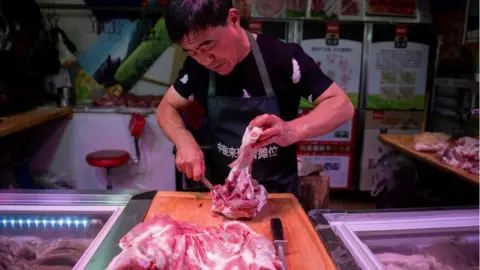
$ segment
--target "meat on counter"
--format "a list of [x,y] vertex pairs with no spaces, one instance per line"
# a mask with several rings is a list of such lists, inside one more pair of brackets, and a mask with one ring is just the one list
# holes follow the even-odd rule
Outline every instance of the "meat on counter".
[[444,163],[457,168],[467,170],[469,173],[479,175],[479,140],[474,138],[468,137],[463,137],[452,144],[445,149],[437,153],[440,160]]
[[414,148],[416,151],[425,152],[437,152],[443,150],[449,146],[448,141],[450,137],[448,135],[441,133],[432,133],[426,132],[420,134],[414,135]]
[[238,158],[230,164],[231,170],[226,180],[224,185],[218,185],[214,187],[220,195],[226,200],[224,201],[216,192],[211,192],[213,200],[212,211],[220,213],[229,218],[236,219],[245,218],[249,219],[255,217],[258,212],[263,208],[267,201],[267,192],[265,188],[252,178],[251,171],[253,162],[258,150],[254,146],[255,142],[258,140],[262,133],[262,129],[257,127],[247,127],[242,140]]
[[472,174],[479,175],[479,139],[468,137],[464,137],[450,143],[451,139],[448,135],[441,133],[430,133],[426,132],[414,136],[414,144],[413,148],[417,151],[422,152],[429,152],[436,153],[437,158],[442,162],[450,166],[465,170]]
[[197,224],[189,222],[178,222],[165,215],[158,215],[136,226],[120,240],[120,247],[124,250],[112,260],[106,270],[141,269],[266,269],[282,269],[281,262],[276,259],[273,243],[265,237],[252,231],[247,225],[234,221],[226,222],[218,227],[202,227]]

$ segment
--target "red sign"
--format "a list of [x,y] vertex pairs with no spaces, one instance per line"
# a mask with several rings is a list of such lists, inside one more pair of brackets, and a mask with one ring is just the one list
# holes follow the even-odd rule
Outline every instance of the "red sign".
[[327,33],[331,33],[338,34],[340,33],[340,23],[338,22],[331,22],[327,23]]
[[262,31],[262,22],[260,21],[254,21],[250,20],[248,23],[248,30],[251,32],[261,33]]
[[384,111],[373,111],[373,119],[376,120],[383,120],[385,118],[385,114]]
[[402,25],[397,25],[396,28],[396,36],[400,36],[404,37],[408,36],[408,26]]

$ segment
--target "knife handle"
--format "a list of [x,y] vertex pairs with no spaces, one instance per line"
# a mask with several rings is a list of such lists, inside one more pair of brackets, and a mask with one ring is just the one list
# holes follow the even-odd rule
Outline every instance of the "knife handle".
[[284,236],[283,229],[282,221],[278,218],[272,218],[271,221],[271,227],[274,239],[275,240],[284,240]]

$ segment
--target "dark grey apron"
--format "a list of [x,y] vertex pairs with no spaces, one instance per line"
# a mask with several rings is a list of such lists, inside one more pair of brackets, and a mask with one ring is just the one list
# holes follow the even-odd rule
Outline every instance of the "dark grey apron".
[[[209,169],[211,181],[216,184],[223,184],[230,170],[228,166],[238,155],[238,150],[241,144],[242,137],[248,124],[256,117],[263,114],[274,114],[281,118],[280,111],[262,55],[257,43],[251,33],[247,32],[247,34],[266,95],[261,97],[234,97],[216,96],[216,76],[214,72],[210,72],[209,79],[209,86],[207,102],[207,109],[209,124],[213,134],[212,164]],[[257,157],[253,164],[252,175],[257,180],[271,193],[292,193],[298,196],[298,178],[295,146],[283,148],[273,144],[259,150]]]

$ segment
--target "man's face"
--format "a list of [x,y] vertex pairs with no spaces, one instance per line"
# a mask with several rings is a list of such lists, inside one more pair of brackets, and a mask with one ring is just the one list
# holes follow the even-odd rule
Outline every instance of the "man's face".
[[233,17],[230,15],[225,26],[210,27],[204,30],[188,33],[184,38],[181,45],[187,52],[192,57],[199,63],[209,69],[222,75],[226,75],[230,73],[238,62],[239,20],[234,9],[233,12]]

